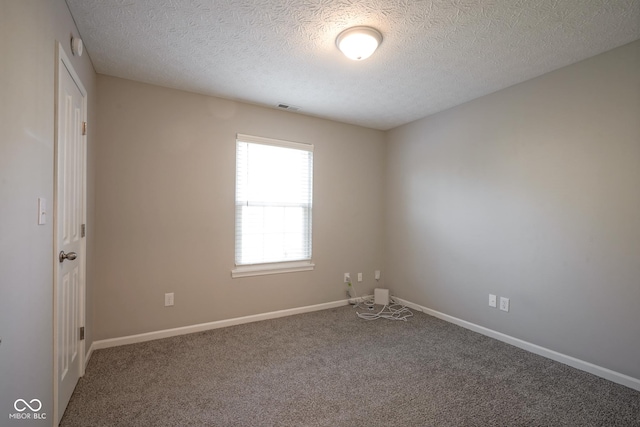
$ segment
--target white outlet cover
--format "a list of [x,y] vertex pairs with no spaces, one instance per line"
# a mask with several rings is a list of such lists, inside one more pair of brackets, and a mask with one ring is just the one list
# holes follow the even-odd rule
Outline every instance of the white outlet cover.
[[174,293],[165,293],[165,306],[173,306],[174,304]]
[[507,312],[509,312],[509,298],[501,297],[500,298],[500,310]]

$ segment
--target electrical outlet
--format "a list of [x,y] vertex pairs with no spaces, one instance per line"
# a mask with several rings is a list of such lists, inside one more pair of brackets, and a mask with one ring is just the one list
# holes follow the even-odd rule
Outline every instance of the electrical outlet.
[[174,305],[174,293],[165,293],[165,307]]
[[363,274],[362,273],[358,273],[358,282],[362,282],[363,278]]
[[495,308],[497,307],[497,299],[496,295],[492,294],[489,294],[489,306]]
[[509,298],[501,297],[500,298],[500,310],[507,312],[509,312]]
[[380,270],[376,270],[374,273],[375,280],[380,280]]
[[349,283],[351,281],[350,277],[350,273],[344,273],[344,283]]

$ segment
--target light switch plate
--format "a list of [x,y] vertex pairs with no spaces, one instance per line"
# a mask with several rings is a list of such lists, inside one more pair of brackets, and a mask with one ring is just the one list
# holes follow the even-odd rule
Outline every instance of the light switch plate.
[[496,295],[492,294],[489,294],[489,306],[495,308],[497,307],[497,299]]
[[42,225],[46,224],[46,199],[44,198],[38,198],[38,225]]

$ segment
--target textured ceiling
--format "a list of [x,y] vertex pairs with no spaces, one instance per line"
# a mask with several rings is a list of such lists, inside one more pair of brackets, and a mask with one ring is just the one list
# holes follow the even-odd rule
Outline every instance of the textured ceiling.
[[[283,103],[299,106],[303,113],[384,130],[409,122],[592,56],[640,38],[640,0],[66,0],[97,71],[104,74],[195,92],[270,106]],[[384,39],[378,51],[369,59],[357,62],[346,59],[335,47],[335,38],[343,29],[358,25],[370,25],[381,31]]]

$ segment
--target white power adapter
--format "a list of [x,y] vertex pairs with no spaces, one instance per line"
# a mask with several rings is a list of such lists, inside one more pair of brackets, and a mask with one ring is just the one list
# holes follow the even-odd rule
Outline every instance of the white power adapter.
[[374,291],[374,303],[377,305],[389,305],[389,290],[387,289],[379,288],[375,288]]

